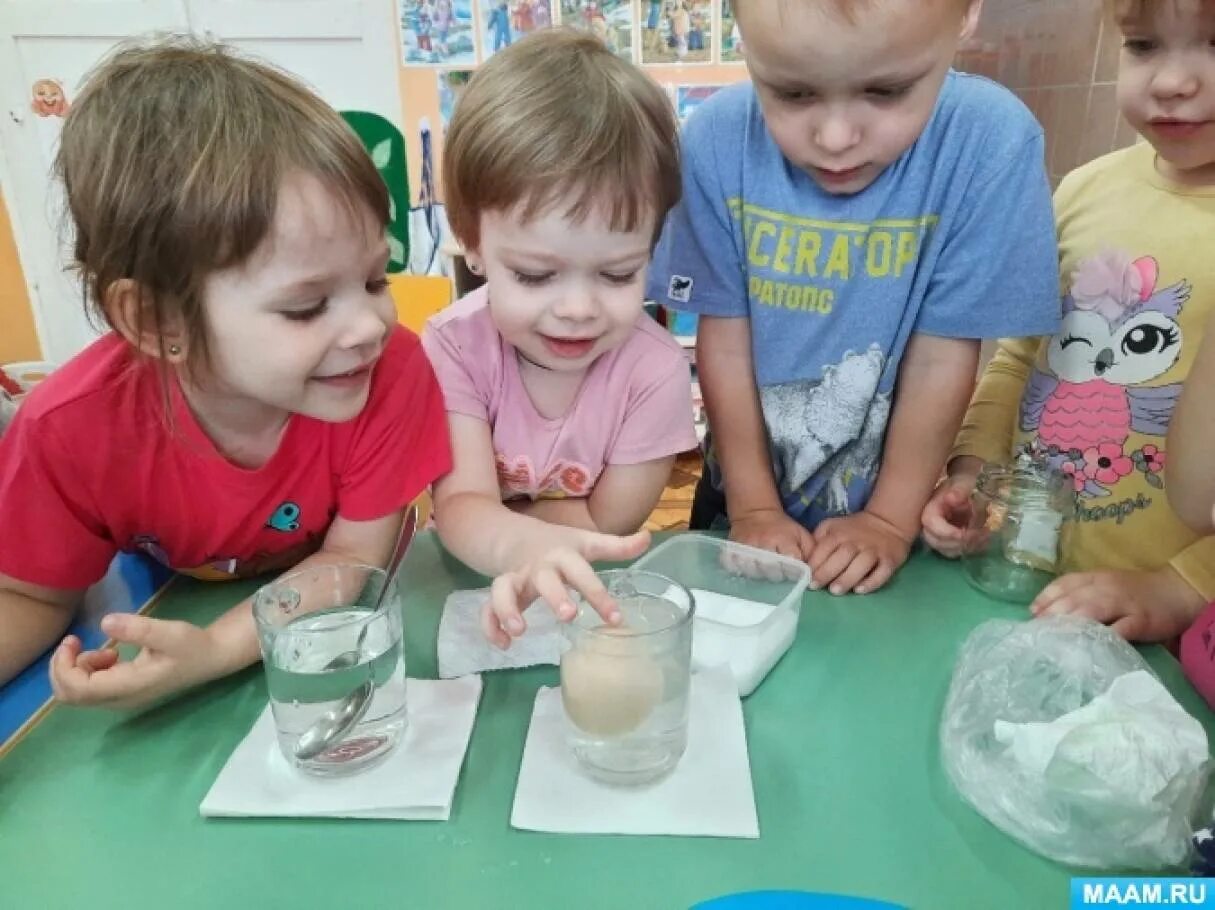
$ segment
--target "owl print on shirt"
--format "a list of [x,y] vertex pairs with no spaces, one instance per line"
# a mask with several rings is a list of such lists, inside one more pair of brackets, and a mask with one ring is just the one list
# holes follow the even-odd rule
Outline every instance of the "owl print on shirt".
[[[1151,384],[1172,369],[1180,357],[1184,337],[1178,319],[1192,291],[1185,279],[1159,289],[1159,266],[1152,257],[1133,258],[1121,252],[1103,252],[1080,262],[1074,273],[1071,290],[1064,298],[1062,327],[1049,343],[1045,357],[1049,372],[1034,368],[1021,401],[1020,429],[1035,434],[1025,449],[1070,476],[1081,501],[1108,497],[1123,479],[1142,474],[1151,488],[1163,489],[1164,440],[1182,383]],[[1132,433],[1154,438],[1143,445],[1131,446]]]

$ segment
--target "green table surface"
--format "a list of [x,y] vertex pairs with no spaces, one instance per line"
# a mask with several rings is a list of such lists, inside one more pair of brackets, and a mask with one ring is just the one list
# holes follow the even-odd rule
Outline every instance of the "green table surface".
[[[0,905],[6,908],[381,907],[440,908],[539,907],[679,908],[716,896],[761,888],[821,891],[883,899],[916,908],[1066,908],[1072,871],[1030,853],[979,817],[952,790],[939,763],[937,723],[959,644],[973,627],[989,617],[1024,617],[1023,610],[987,600],[970,589],[955,565],[922,553],[914,557],[887,589],[864,598],[806,594],[796,644],[743,706],[761,831],[760,840],[556,835],[512,830],[509,821],[515,782],[536,689],[558,683],[555,667],[488,674],[450,822],[200,818],[197,807],[228,757],[265,705],[267,696],[259,666],[140,716],[56,707],[0,761]],[[451,590],[485,583],[445,554],[432,534],[420,534],[404,570],[407,662],[411,676],[436,676],[435,638],[443,601]],[[206,623],[254,585],[205,585],[184,579],[173,583],[154,615]],[[1146,658],[1183,704],[1213,732],[1212,715],[1184,680],[1174,659],[1160,648],[1149,648]]]

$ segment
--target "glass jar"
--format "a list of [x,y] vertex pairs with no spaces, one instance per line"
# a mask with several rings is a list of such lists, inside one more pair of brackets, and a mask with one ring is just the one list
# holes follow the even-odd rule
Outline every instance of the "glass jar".
[[990,464],[982,468],[971,496],[969,519],[963,542],[962,561],[964,572],[970,583],[989,596],[1015,603],[1030,603],[1059,573],[1066,534],[1074,515],[1075,497],[1073,485],[1066,475],[1039,463],[1020,462],[1012,465]]

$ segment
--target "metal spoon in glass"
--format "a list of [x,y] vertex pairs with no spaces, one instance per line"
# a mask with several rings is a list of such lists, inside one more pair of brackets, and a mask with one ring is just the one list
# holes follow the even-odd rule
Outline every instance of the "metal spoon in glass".
[[[370,677],[333,708],[324,714],[302,733],[296,743],[294,753],[298,760],[307,761],[319,756],[344,737],[360,722],[368,709],[374,693],[374,681]],[[370,608],[370,617],[377,613],[387,592],[391,587],[415,534],[417,519],[417,506],[410,506],[406,514],[384,577],[384,583]],[[354,648],[336,656],[326,665],[325,670],[345,669],[357,665],[362,654],[363,644],[371,624],[369,619],[360,632]]]

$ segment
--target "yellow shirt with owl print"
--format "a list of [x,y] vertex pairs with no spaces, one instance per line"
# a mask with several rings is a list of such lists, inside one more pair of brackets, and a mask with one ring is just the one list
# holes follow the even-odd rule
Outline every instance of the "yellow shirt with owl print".
[[1070,476],[1077,495],[1076,517],[1063,558],[1066,571],[1102,569],[1155,570],[1169,564],[1204,597],[1215,600],[1215,538],[1199,538],[1174,515],[1167,501],[1168,466],[1165,438],[1174,406],[1215,307],[1215,187],[1189,187],[1170,181],[1156,171],[1153,148],[1143,142],[1086,164],[1066,177],[1054,196],[1062,278],[1063,322],[1053,338],[1002,340],[979,384],[953,453],[1002,462],[1022,452],[1031,452]]

